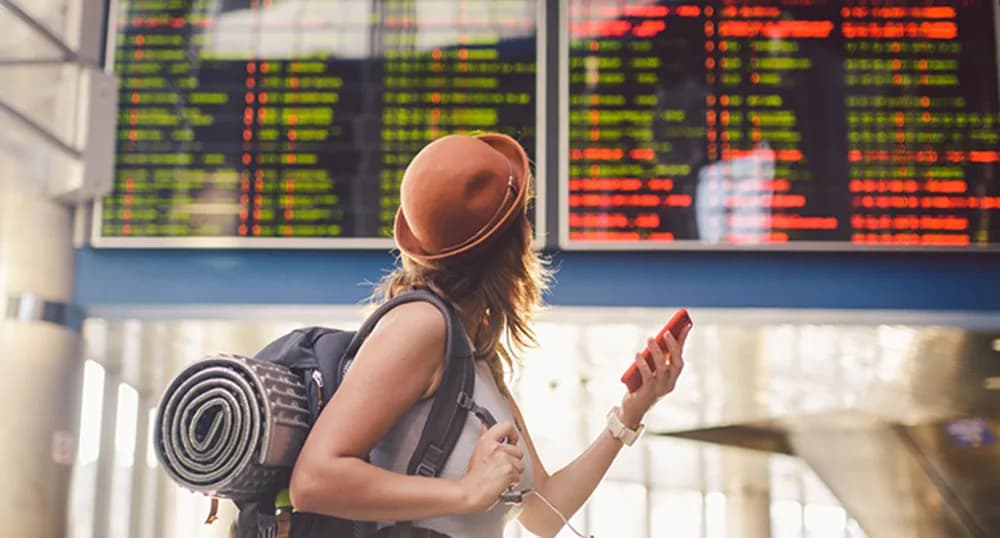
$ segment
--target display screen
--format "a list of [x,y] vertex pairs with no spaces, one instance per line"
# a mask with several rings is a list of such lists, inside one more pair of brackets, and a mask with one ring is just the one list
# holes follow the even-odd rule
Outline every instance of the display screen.
[[391,233],[402,173],[411,157],[429,140],[454,132],[499,131],[517,138],[536,160],[536,77],[538,2],[534,0],[133,0],[117,2],[117,11],[111,14],[113,63],[120,80],[116,166],[113,192],[100,203],[94,241],[97,246],[248,246],[265,244],[289,246],[384,245]]
[[567,172],[562,179],[561,243],[568,248],[730,248],[757,247],[838,249],[872,245],[881,248],[1000,247],[1000,143],[996,0],[922,1],[874,0],[777,0],[682,2],[570,0],[568,4],[568,129],[564,134]]

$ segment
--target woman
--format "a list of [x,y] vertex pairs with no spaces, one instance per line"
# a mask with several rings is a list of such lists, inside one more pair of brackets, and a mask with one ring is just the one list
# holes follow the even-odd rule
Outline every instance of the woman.
[[[461,538],[501,537],[505,524],[515,516],[530,533],[553,537],[593,492],[626,440],[632,443],[650,406],[672,390],[683,367],[682,350],[685,333],[677,341],[667,336],[669,358],[651,338],[646,344],[658,366],[653,372],[638,353],[635,360],[644,384],[608,414],[609,426],[576,460],[551,475],[542,465],[520,412],[505,384],[505,376],[522,350],[536,341],[529,322],[547,282],[548,270],[531,247],[532,231],[526,212],[531,184],[528,158],[522,147],[507,135],[485,134],[476,136],[450,135],[431,142],[414,157],[404,173],[394,235],[402,260],[401,266],[383,280],[380,290],[383,300],[415,287],[428,288],[454,305],[476,350],[475,400],[499,420],[488,429],[470,414],[458,442],[440,477],[406,476],[406,462],[412,452],[442,372],[446,326],[444,316],[430,303],[416,302],[400,305],[385,315],[363,345],[348,375],[317,421],[298,459],[291,482],[291,500],[296,509],[351,519],[382,522],[380,536],[392,536],[391,521],[412,521],[415,528],[430,530],[422,535]],[[497,500],[513,486],[514,491],[532,490],[517,509]]]

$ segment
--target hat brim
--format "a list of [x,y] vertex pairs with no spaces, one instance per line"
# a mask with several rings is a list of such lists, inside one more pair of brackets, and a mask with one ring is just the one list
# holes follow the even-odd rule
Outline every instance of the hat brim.
[[397,210],[394,226],[394,238],[397,246],[404,254],[425,265],[434,265],[452,261],[457,261],[493,240],[508,227],[522,209],[528,188],[528,178],[530,174],[530,162],[527,154],[521,145],[510,136],[497,133],[487,133],[474,136],[502,154],[510,163],[513,168],[516,194],[509,206],[503,209],[503,215],[487,230],[476,233],[479,237],[474,241],[464,244],[460,247],[437,253],[427,252],[421,247],[408,224],[401,207]]

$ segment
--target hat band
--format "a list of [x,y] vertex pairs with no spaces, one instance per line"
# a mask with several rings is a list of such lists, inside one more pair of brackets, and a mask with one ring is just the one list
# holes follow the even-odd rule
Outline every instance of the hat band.
[[465,240],[455,245],[441,249],[436,255],[442,255],[465,247],[479,240],[501,221],[509,209],[509,206],[516,200],[518,193],[518,188],[515,182],[515,177],[511,168],[511,173],[508,178],[507,188],[504,197],[496,211],[490,219],[481,229]]

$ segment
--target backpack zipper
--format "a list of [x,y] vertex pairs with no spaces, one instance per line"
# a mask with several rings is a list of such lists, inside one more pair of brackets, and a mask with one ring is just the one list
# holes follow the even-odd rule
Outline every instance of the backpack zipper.
[[321,372],[318,369],[313,371],[311,376],[313,381],[317,388],[317,394],[316,398],[317,402],[317,414],[322,407],[323,403],[323,386],[324,388],[323,380]]

